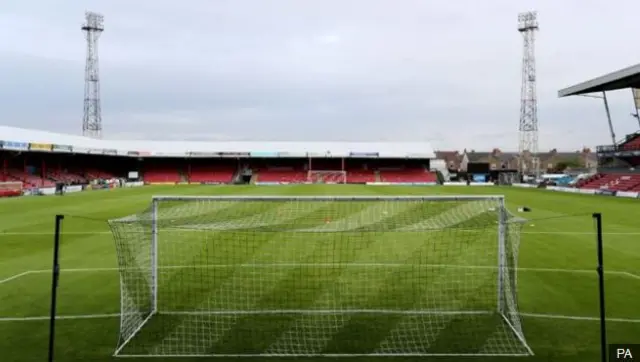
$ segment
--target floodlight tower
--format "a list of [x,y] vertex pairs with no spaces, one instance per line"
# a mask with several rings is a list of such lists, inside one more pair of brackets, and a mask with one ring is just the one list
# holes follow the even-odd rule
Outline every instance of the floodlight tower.
[[[540,172],[540,168],[538,154],[538,130],[537,107],[536,82],[535,49],[535,33],[538,29],[537,12],[532,11],[518,14],[518,31],[523,35],[522,79],[521,88],[521,98],[519,128],[519,153],[520,157],[519,170],[522,174],[533,171],[537,179]],[[526,158],[530,157],[533,170],[527,170]]]
[[86,52],[85,78],[84,101],[84,110],[82,131],[84,136],[98,138],[102,138],[102,127],[100,99],[99,72],[98,41],[101,34],[104,30],[103,15],[91,12],[85,12],[86,22],[81,28],[86,34],[87,47]]

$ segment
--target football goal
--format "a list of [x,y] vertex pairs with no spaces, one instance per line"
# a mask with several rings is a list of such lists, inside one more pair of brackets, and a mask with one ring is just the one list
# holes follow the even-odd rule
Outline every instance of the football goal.
[[23,183],[20,181],[9,181],[5,182],[0,182],[0,197],[17,196],[21,196],[23,191]]
[[195,357],[286,356],[513,356],[533,354],[524,337],[517,304],[516,277],[521,221],[508,213],[502,196],[475,196],[173,196],[154,196],[148,210],[109,222],[116,242],[120,278],[121,304],[120,334],[115,356],[191,356]]
[[347,175],[346,171],[332,170],[308,170],[307,181],[310,183],[339,184],[343,184],[347,182]]

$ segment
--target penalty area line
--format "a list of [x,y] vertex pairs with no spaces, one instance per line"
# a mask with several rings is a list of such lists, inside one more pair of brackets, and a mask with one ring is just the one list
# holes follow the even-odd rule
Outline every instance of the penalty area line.
[[[56,316],[55,320],[72,320],[95,319],[104,319],[120,317],[120,313],[112,313],[110,314],[100,314],[78,315],[62,315]],[[33,316],[29,317],[0,317],[0,322],[8,322],[31,321],[39,321],[50,320],[50,316]]]
[[[531,313],[519,313],[520,316],[528,318],[535,318],[546,319],[563,320],[586,321],[594,322],[600,320],[600,317],[575,316],[551,314]],[[77,320],[118,318],[122,315],[118,313],[111,313],[109,314],[99,314],[77,315],[64,315],[56,316],[56,320]],[[13,322],[36,321],[45,321],[50,319],[50,316],[33,316],[29,317],[0,317],[0,322]],[[613,318],[609,317],[605,319],[607,322],[624,323],[640,323],[640,319],[618,318]]]
[[34,271],[25,271],[27,272],[23,272],[0,280],[0,284],[2,284],[19,278],[23,276],[25,276],[34,273]]
[[[622,275],[625,275],[634,279],[636,279],[640,280],[640,275],[634,274],[635,273],[625,272],[621,272]],[[605,273],[606,275],[606,271],[605,269]]]
[[[528,313],[521,313],[518,315],[525,317],[533,318],[550,319],[565,320],[588,321],[600,321],[599,317],[576,316],[560,315],[550,314]],[[640,323],[640,319],[617,318],[607,317],[606,320],[607,322],[630,323]]]
[[[292,267],[310,267],[325,268],[336,267],[340,268],[345,267],[407,267],[407,264],[395,263],[353,263],[347,264],[317,263],[269,263],[257,264],[220,264],[190,265],[192,266],[182,265],[158,266],[159,270],[201,269],[232,268],[274,268],[279,267],[283,268]],[[596,270],[581,269],[541,268],[523,267],[518,267],[517,272],[542,272],[555,273],[578,274],[591,274],[596,275]],[[451,265],[453,264],[424,264],[423,266],[427,268],[476,269],[487,270],[498,269],[498,266]],[[120,269],[115,267],[108,268],[77,268],[61,269],[61,272],[73,273],[92,272],[107,272],[120,271]],[[624,271],[605,270],[605,275],[615,275],[627,277],[640,280],[640,275]],[[7,281],[21,277],[30,274],[36,274],[51,273],[49,269],[42,270],[33,270],[13,276],[4,280]],[[5,281],[0,280],[0,285]]]

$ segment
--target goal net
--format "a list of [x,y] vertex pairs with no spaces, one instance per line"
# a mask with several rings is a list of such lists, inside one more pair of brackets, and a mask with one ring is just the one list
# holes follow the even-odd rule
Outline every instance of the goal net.
[[23,190],[23,186],[22,182],[18,181],[9,181],[5,182],[0,182],[0,197],[21,196]]
[[308,171],[307,181],[310,183],[338,184],[343,184],[347,182],[347,176],[346,171],[331,171],[313,170]]
[[532,355],[522,331],[516,296],[516,274],[521,222],[506,211],[503,196],[330,197],[268,196],[235,197],[213,196],[156,196],[147,211],[109,222],[117,245],[121,295],[121,321],[116,356],[335,356]]

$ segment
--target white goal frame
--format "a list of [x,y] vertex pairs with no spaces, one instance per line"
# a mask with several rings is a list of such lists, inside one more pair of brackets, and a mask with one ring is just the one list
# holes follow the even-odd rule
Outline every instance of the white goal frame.
[[[347,172],[342,170],[309,170],[307,174],[307,182],[313,184],[347,184]],[[332,181],[328,183],[325,179],[326,176],[335,177],[339,178],[340,180],[334,182]],[[323,182],[316,182],[313,176],[320,176]]]
[[[183,196],[161,195],[152,197],[151,212],[150,278],[150,311],[134,330],[132,334],[118,346],[113,355],[117,357],[204,357],[208,358],[217,357],[229,358],[234,357],[377,357],[385,356],[402,357],[447,356],[530,356],[534,354],[525,339],[520,326],[515,327],[510,318],[514,316],[520,319],[520,314],[515,304],[515,311],[509,311],[509,302],[505,300],[505,277],[509,271],[506,248],[507,225],[511,222],[503,195],[441,195],[419,196],[296,196],[292,195],[274,196]],[[160,203],[164,201],[212,201],[241,202],[254,201],[261,202],[272,201],[276,202],[291,201],[330,201],[334,202],[365,201],[481,201],[490,200],[498,202],[498,220],[496,220],[497,236],[497,281],[496,310],[466,312],[417,310],[400,311],[399,314],[434,314],[438,315],[457,314],[493,314],[497,312],[528,353],[397,353],[337,354],[333,353],[313,354],[241,354],[173,355],[169,354],[155,355],[126,354],[121,352],[155,315],[193,315],[256,314],[328,314],[337,312],[330,310],[274,310],[246,311],[206,311],[186,312],[158,311],[158,295],[159,291],[158,280],[158,213]],[[340,311],[350,313],[398,313],[398,311],[373,309]],[[124,299],[121,294],[121,328],[126,316]],[[344,172],[346,180],[346,171],[327,171],[331,172]],[[121,292],[123,292],[123,286],[121,281]],[[515,222],[523,222],[522,218]],[[510,291],[515,294],[518,290]]]

